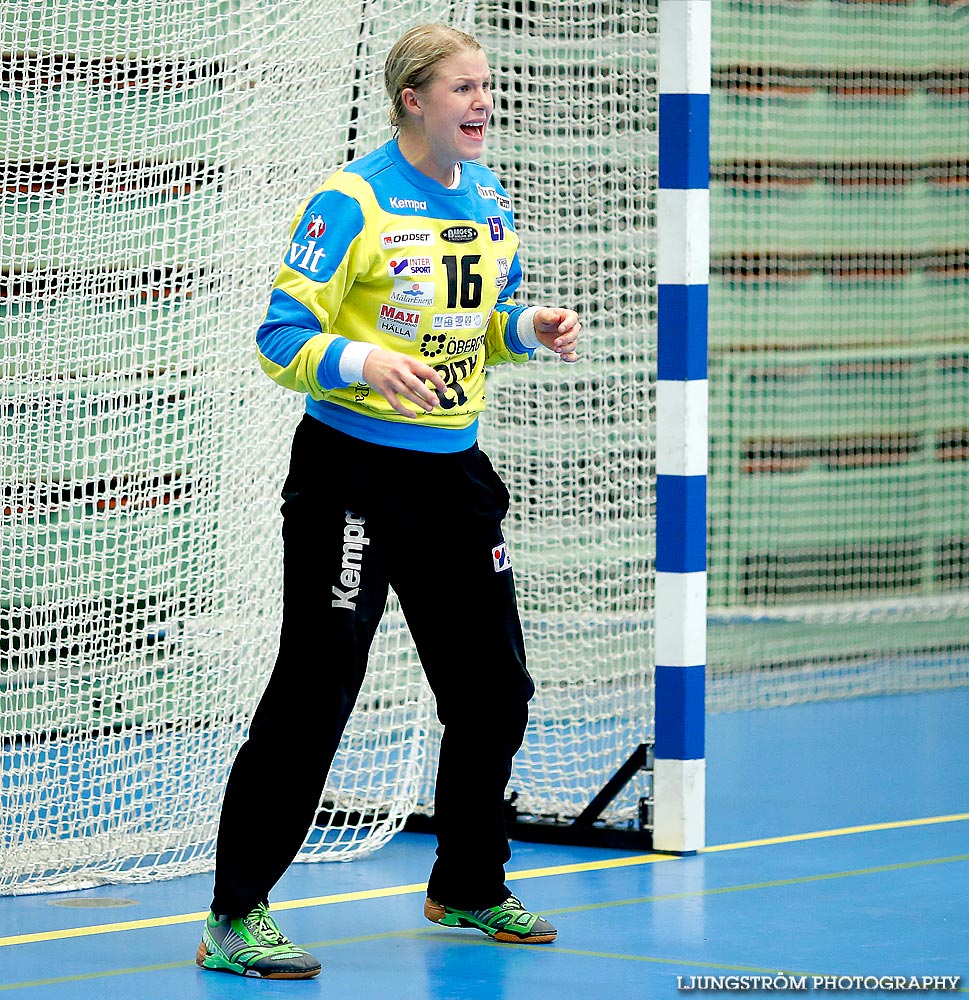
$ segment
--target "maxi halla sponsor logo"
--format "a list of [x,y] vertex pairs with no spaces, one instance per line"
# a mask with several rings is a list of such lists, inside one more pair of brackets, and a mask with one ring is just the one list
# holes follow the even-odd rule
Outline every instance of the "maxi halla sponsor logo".
[[810,992],[818,991],[841,992],[863,992],[868,991],[891,992],[954,992],[960,989],[961,976],[924,975],[920,976],[801,975],[778,973],[773,975],[731,974],[725,975],[677,976],[677,991],[684,992]]
[[419,311],[405,309],[389,304],[381,304],[377,325],[377,330],[386,333],[411,341],[415,341],[421,315]]

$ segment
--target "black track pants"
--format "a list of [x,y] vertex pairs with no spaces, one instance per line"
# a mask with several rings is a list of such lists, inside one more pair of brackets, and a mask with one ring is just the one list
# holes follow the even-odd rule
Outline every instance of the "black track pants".
[[370,646],[392,586],[410,628],[444,728],[435,798],[438,851],[427,889],[432,898],[465,909],[497,904],[507,896],[503,867],[511,856],[503,820],[504,797],[514,755],[522,743],[533,685],[527,671],[512,572],[507,566],[500,526],[509,496],[486,456],[477,447],[455,454],[430,454],[367,444],[304,417],[295,434],[289,475],[283,490],[284,604],[278,659],[227,782],[219,829],[213,911],[238,916],[264,900],[291,863],[315,817],[327,773],[364,678]]

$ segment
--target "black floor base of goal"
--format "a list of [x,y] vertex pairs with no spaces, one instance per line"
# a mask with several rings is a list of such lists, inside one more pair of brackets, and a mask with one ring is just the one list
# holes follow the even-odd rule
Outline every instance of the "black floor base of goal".
[[[638,850],[652,850],[652,799],[640,799],[637,822],[623,826],[611,825],[600,819],[601,813],[636,773],[642,770],[651,770],[652,744],[640,744],[578,816],[571,818],[546,815],[532,815],[519,811],[516,805],[517,794],[513,794],[505,804],[505,826],[510,839],[528,842]],[[404,829],[414,832],[434,832],[434,817],[414,814],[408,820]]]

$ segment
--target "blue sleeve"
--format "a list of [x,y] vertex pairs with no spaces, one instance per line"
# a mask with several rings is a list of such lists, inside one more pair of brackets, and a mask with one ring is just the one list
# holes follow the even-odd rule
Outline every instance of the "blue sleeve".
[[292,229],[290,243],[272,291],[266,316],[255,337],[262,367],[275,379],[285,386],[316,395],[325,390],[346,385],[339,375],[340,357],[350,341],[332,332],[332,319],[338,312],[345,293],[354,278],[351,249],[364,228],[363,210],[355,199],[339,191],[325,189],[309,199]]
[[522,345],[517,335],[518,319],[528,306],[514,303],[513,298],[521,283],[523,275],[518,255],[516,252],[510,265],[507,283],[500,296],[496,305],[496,312],[503,313],[505,346],[514,354],[521,355],[526,353],[530,359],[535,353],[533,348],[528,348]]

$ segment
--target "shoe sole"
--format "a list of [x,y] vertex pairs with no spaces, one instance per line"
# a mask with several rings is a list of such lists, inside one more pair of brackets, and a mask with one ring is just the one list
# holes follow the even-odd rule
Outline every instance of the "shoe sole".
[[319,975],[323,967],[318,965],[315,969],[296,972],[278,972],[262,973],[257,970],[247,969],[243,966],[229,962],[222,958],[209,952],[203,940],[199,945],[196,955],[196,965],[203,970],[239,975],[244,977],[266,979],[292,980],[309,979]]
[[505,943],[539,944],[544,943],[550,943],[556,939],[557,931],[548,932],[543,934],[519,935],[501,930],[495,931],[478,922],[472,921],[447,912],[444,906],[427,898],[424,904],[424,915],[430,922],[449,927],[475,928],[485,933],[494,940]]

